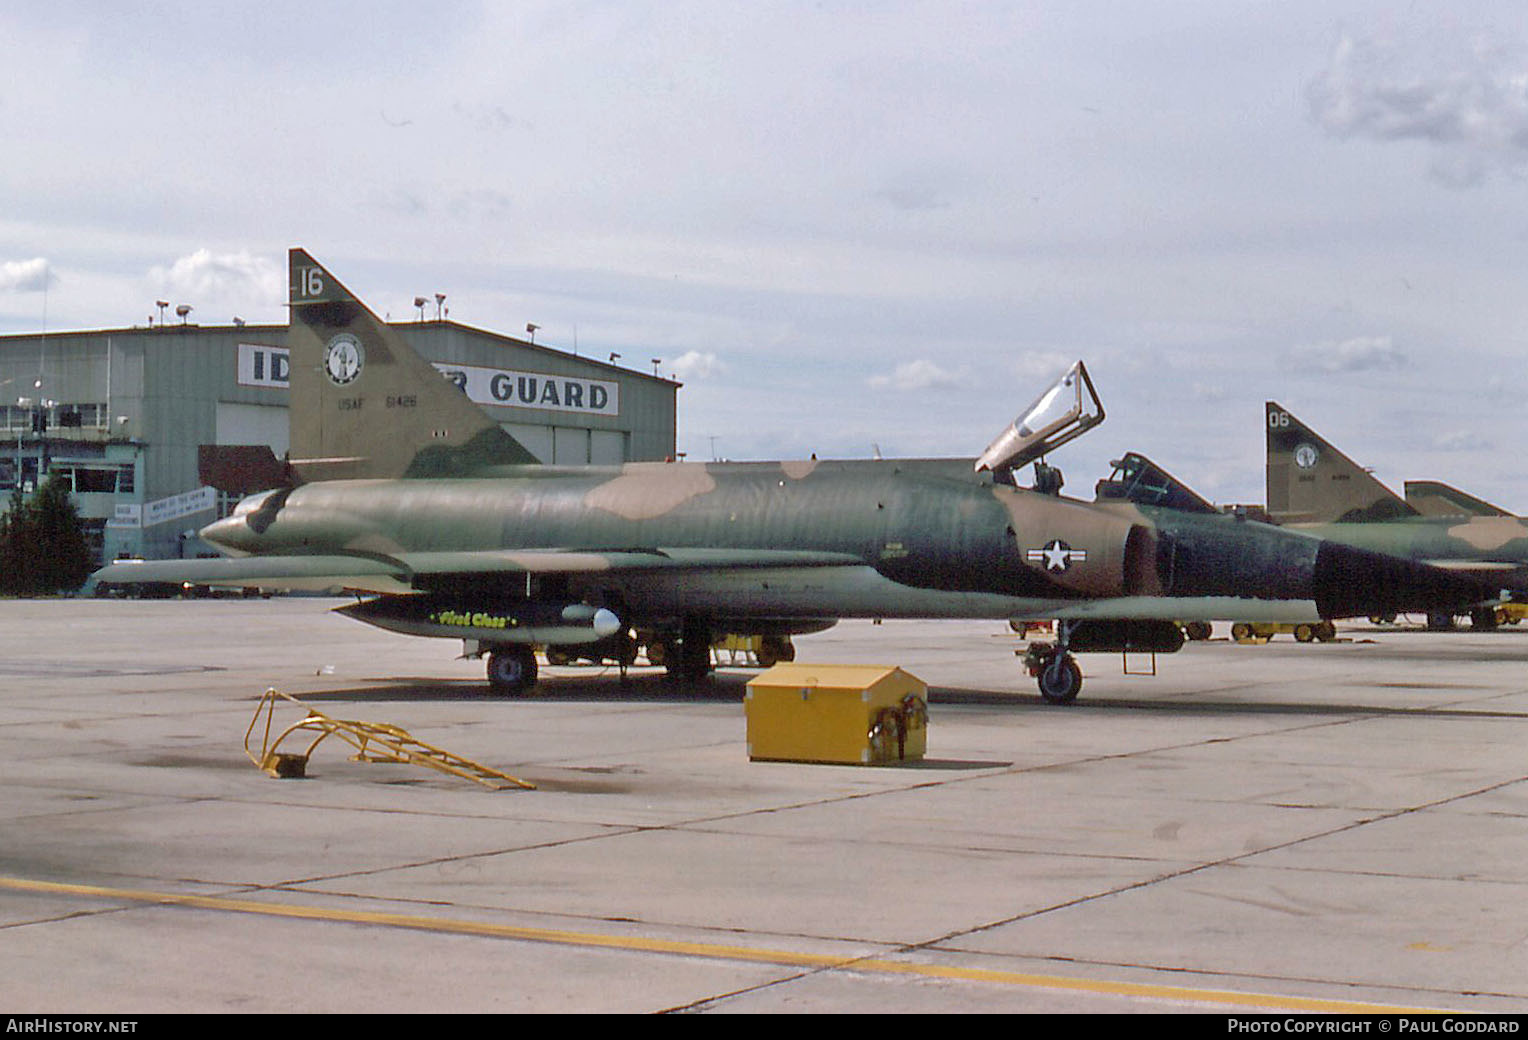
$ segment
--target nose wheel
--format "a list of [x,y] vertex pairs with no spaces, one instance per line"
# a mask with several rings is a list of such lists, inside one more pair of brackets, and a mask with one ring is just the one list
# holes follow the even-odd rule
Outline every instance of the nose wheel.
[[1023,655],[1028,673],[1036,679],[1041,696],[1049,704],[1068,704],[1076,699],[1082,687],[1082,673],[1069,649],[1070,639],[1076,621],[1058,621],[1057,626],[1057,642],[1055,646],[1045,643],[1032,643]]
[[1066,704],[1075,700],[1082,688],[1082,676],[1080,668],[1071,654],[1063,650],[1052,650],[1041,663],[1035,675],[1041,696],[1046,702],[1054,704]]

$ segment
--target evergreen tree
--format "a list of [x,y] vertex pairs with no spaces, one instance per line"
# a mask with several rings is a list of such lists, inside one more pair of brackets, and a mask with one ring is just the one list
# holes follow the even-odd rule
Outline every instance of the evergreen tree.
[[92,560],[80,518],[65,485],[55,478],[50,478],[31,502],[25,502],[19,489],[12,494],[9,511],[0,523],[0,592],[15,595],[39,595],[78,589],[92,571]]
[[12,493],[7,511],[4,516],[0,516],[0,594],[14,595],[21,594],[28,568],[25,542],[30,526],[27,521],[29,510],[19,485]]

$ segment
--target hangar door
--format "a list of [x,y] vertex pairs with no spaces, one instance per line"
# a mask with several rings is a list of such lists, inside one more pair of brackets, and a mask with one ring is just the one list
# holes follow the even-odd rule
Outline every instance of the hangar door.
[[289,415],[287,407],[218,402],[216,413],[216,443],[220,445],[269,445],[279,460],[287,453],[290,443]]
[[504,429],[545,464],[574,465],[618,465],[627,461],[627,433],[623,431],[608,431],[569,427],[550,427],[522,424],[503,424]]

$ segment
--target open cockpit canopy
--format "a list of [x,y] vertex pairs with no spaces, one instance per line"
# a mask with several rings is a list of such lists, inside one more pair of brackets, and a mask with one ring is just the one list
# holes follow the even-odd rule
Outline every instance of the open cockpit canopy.
[[1058,380],[1045,391],[1006,429],[992,442],[976,461],[975,471],[1009,472],[1043,456],[1048,452],[1074,439],[1103,421],[1104,411],[1083,363],[1079,360]]

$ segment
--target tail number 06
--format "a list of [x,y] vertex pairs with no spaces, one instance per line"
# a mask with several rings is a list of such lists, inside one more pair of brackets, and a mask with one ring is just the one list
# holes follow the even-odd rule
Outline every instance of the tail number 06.
[[1270,411],[1268,414],[1268,421],[1269,427],[1273,429],[1286,428],[1291,425],[1291,418],[1288,412],[1280,411]]

